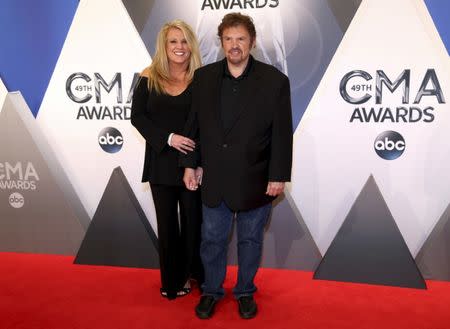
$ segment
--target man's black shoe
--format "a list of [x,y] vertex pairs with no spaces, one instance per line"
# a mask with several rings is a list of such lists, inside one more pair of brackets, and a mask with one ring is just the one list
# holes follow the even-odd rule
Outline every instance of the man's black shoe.
[[251,296],[243,296],[239,298],[238,297],[239,314],[241,318],[246,319],[250,319],[256,316],[257,312],[257,305],[253,298],[253,296],[249,295]]
[[213,296],[207,295],[203,295],[205,296],[201,296],[201,298],[198,304],[195,309],[196,315],[201,319],[207,319],[211,317],[213,315],[216,302],[217,302]]

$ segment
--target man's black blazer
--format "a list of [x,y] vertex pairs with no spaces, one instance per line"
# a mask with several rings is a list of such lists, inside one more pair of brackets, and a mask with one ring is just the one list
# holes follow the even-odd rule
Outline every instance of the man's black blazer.
[[[192,96],[191,115],[185,127],[185,135],[199,141],[201,164],[204,171],[202,183],[202,202],[209,207],[218,206],[223,200],[229,208],[236,211],[254,209],[270,202],[275,198],[265,195],[268,181],[283,182],[290,181],[292,156],[292,122],[289,79],[285,75],[272,66],[254,60],[244,89],[240,91],[240,106],[230,128],[225,132],[221,125],[220,106],[221,84],[223,75],[224,60],[202,67],[196,71],[192,85]],[[191,152],[186,156],[181,156],[180,162],[182,166],[193,168],[198,165],[198,155]]]

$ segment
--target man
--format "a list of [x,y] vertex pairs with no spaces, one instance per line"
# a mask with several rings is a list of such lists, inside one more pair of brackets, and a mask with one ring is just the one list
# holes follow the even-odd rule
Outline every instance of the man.
[[273,199],[283,192],[285,182],[290,180],[292,153],[292,126],[289,79],[274,67],[255,60],[249,53],[255,45],[256,33],[251,17],[233,12],[224,16],[218,28],[218,33],[226,59],[196,70],[192,86],[192,115],[186,126],[187,136],[199,140],[200,154],[192,152],[181,158],[181,165],[185,167],[184,181],[188,189],[196,189],[199,182],[195,169],[200,163],[203,168],[202,189],[203,214],[201,256],[205,271],[205,280],[202,286],[203,294],[196,308],[197,317],[204,319],[211,317],[216,304],[224,295],[223,283],[226,273],[228,240],[234,215],[236,219],[238,242],[238,280],[232,292],[238,301],[239,314],[243,318],[253,318],[258,311],[253,297],[256,287],[253,281],[260,263],[264,228],[269,216]]

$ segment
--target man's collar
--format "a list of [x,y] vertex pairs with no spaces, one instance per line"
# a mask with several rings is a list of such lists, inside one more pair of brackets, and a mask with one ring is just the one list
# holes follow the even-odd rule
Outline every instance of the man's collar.
[[235,79],[241,79],[248,76],[253,66],[254,60],[253,56],[251,55],[250,54],[246,67],[243,72],[240,76],[236,78],[233,76],[231,74],[228,67],[227,59],[225,57],[223,60],[223,74],[225,77],[229,77]]

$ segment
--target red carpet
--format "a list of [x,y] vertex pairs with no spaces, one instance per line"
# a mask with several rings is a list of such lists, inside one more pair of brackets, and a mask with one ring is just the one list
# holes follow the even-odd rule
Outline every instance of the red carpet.
[[[235,329],[270,328],[339,329],[343,328],[424,329],[450,329],[450,282],[427,281],[428,290],[421,290],[312,280],[312,273],[295,271],[264,269],[258,273],[257,283],[261,290],[255,296],[259,305],[259,315],[253,320],[241,320],[238,315],[236,305],[230,294],[218,304],[215,316],[209,320],[200,320],[195,317],[193,309],[199,297],[197,290],[185,297],[170,302],[159,296],[159,272],[155,270],[72,265],[73,257],[6,253],[0,253],[0,329],[101,329],[220,328]],[[229,293],[236,274],[236,268],[230,267],[225,285]]]

